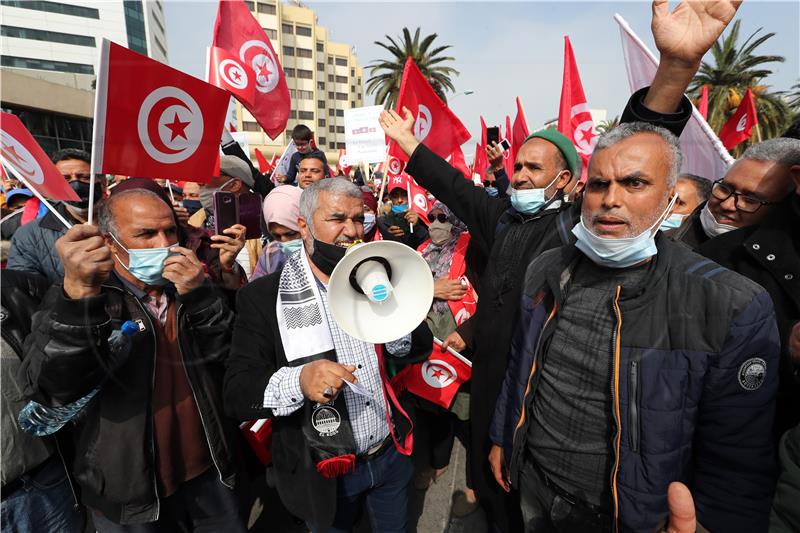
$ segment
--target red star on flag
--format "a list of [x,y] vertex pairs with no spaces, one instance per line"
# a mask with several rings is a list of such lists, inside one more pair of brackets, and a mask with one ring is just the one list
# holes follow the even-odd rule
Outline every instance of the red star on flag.
[[272,73],[269,69],[267,65],[267,61],[266,60],[262,62],[262,63],[258,68],[258,73],[263,76],[264,76],[265,79],[269,79]]
[[233,71],[232,74],[232,78],[235,80],[233,81],[239,82],[241,79],[241,74],[237,71]]
[[590,127],[586,129],[582,130],[581,134],[582,136],[583,141],[584,141],[589,145],[591,144],[591,140],[596,136]]
[[430,375],[440,381],[442,380],[443,372],[439,369],[437,368],[432,371]]
[[3,145],[3,148],[4,152],[10,153],[13,157],[17,163],[23,160],[23,159],[16,151],[16,147],[12,145]]
[[171,130],[171,135],[170,142],[174,141],[176,137],[180,136],[185,139],[187,139],[185,132],[186,127],[191,123],[189,122],[181,122],[176,112],[173,118],[173,122],[168,124],[163,125]]

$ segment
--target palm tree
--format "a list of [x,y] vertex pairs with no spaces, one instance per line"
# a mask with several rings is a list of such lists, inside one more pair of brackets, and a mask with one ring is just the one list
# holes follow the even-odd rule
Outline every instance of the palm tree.
[[441,65],[447,61],[454,61],[453,57],[439,55],[452,45],[439,46],[430,50],[433,41],[437,38],[437,34],[430,34],[420,42],[420,30],[418,26],[412,40],[409,28],[403,28],[402,46],[389,35],[385,36],[390,44],[378,41],[374,43],[388,51],[393,57],[389,60],[376,60],[368,66],[372,75],[367,81],[366,88],[367,94],[375,94],[376,102],[390,108],[396,104],[406,60],[411,57],[439,97],[446,102],[446,91],[455,92],[451,77],[460,73],[452,67]]
[[800,82],[793,84],[790,90],[779,93],[784,97],[785,101],[795,115],[800,114]]
[[759,133],[737,147],[737,152],[758,141],[759,137],[763,139],[770,138],[780,135],[786,125],[790,115],[788,106],[778,93],[769,92],[769,86],[762,83],[763,79],[774,72],[766,65],[775,62],[783,62],[785,57],[777,55],[758,55],[754,53],[757,48],[776,34],[772,32],[758,36],[762,29],[758,29],[747,37],[743,44],[739,45],[740,21],[736,21],[728,34],[717,41],[712,48],[713,64],[704,61],[689,90],[691,96],[698,101],[703,85],[709,86],[708,103],[708,121],[713,130],[718,132],[734,112],[748,87],[753,92],[759,124]]
[[595,128],[599,134],[605,133],[613,129],[619,125],[619,116],[616,116],[611,119],[599,122]]

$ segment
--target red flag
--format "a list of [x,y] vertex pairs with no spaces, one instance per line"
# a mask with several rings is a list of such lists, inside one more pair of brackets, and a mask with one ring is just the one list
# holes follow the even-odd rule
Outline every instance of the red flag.
[[346,150],[347,149],[341,148],[339,150],[339,159],[337,163],[337,168],[342,171],[345,175],[349,175],[349,173],[352,167],[348,165],[347,166]]
[[255,93],[253,105],[242,102],[269,136],[273,140],[284,131],[290,114],[290,96],[283,70],[269,38],[262,27],[253,16],[245,3],[240,0],[221,0],[214,29],[213,46],[223,48],[252,68],[255,73]]
[[486,171],[489,165],[487,156],[485,146],[481,144],[476,144],[475,154],[473,164],[473,173],[478,175],[481,182],[485,179]]
[[[388,159],[388,164],[385,173],[388,178],[394,178],[399,177],[404,174],[405,162],[395,157],[389,156]],[[392,190],[388,188],[392,184],[391,180],[387,183],[387,190]],[[394,184],[397,185],[401,183],[400,181],[396,181]],[[405,186],[404,182],[402,182],[402,186]]]
[[726,149],[730,150],[751,136],[753,127],[757,125],[757,119],[755,103],[753,95],[748,87],[736,111],[725,124],[720,131],[719,137]]
[[[252,105],[256,94],[255,83],[256,75],[255,71],[233,54],[222,48],[213,46],[209,48],[208,75],[209,83],[226,90],[244,104]],[[229,123],[230,128],[234,126]]]
[[583,175],[587,170],[589,158],[597,141],[597,136],[594,130],[594,125],[584,93],[569,37],[565,35],[565,52],[562,89],[558,120],[558,130],[573,142],[583,162]]
[[93,172],[178,180],[189,178],[193,181],[203,183],[211,179],[215,160],[218,155],[229,99],[227,92],[147,57],[103,39],[97,86],[97,108],[95,116],[94,138],[96,159]]
[[275,169],[278,162],[280,160],[280,156],[278,154],[274,154],[272,158],[270,160],[269,164],[272,169]]
[[515,158],[511,155],[514,154],[515,146],[512,140],[513,136],[510,117],[506,115],[505,132],[505,137],[511,144],[511,148],[503,152],[503,157],[506,174],[509,179],[513,176],[514,170]]
[[483,117],[481,116],[480,115],[481,131],[481,143],[485,148],[487,145],[487,127]]
[[[407,107],[416,118],[414,126],[414,134],[417,140],[425,145],[443,158],[447,158],[455,149],[471,138],[470,134],[461,122],[442,100],[438,97],[413,60],[409,57],[406,62],[397,103],[397,109],[401,116],[403,107]],[[393,141],[390,145],[389,154],[405,161],[407,157]]]
[[391,384],[395,391],[407,390],[411,393],[447,409],[449,408],[460,386],[471,378],[471,367],[467,364],[441,348],[438,344],[434,344],[431,354],[426,361],[408,366],[394,377]]
[[[513,125],[510,141],[512,145],[511,161],[516,161],[516,157],[519,150],[530,133],[528,127],[526,117],[522,106],[520,97],[516,97],[517,113]],[[508,174],[510,179],[512,174]]]
[[255,154],[258,161],[259,166],[259,170],[261,173],[272,172],[273,168],[263,155],[259,149],[255,147]]
[[466,163],[464,154],[461,148],[457,147],[450,155],[449,159],[449,163],[463,174],[466,179],[471,179],[471,174],[469,168]]
[[78,201],[79,197],[56,168],[50,159],[28,131],[18,117],[13,114],[2,112],[0,122],[0,156],[2,163],[28,187],[35,190],[45,197],[59,200]]
[[419,214],[421,220],[425,225],[429,224],[427,217],[432,207],[433,203],[429,201],[427,191],[416,183],[410,176],[406,174],[408,195],[408,201],[411,208]]
[[708,97],[709,95],[708,90],[708,86],[704,85],[702,88],[700,101],[698,106],[698,110],[702,117],[707,120],[708,108]]

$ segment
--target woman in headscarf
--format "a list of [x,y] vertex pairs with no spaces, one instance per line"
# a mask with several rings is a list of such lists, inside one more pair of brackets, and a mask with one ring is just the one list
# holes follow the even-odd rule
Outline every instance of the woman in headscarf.
[[368,186],[362,186],[361,188],[363,200],[364,214],[364,242],[370,242],[374,240],[377,229],[377,201],[375,196]]
[[299,203],[302,191],[299,187],[284,185],[275,188],[268,194],[263,203],[263,215],[268,229],[270,240],[269,244],[263,248],[255,269],[251,277],[251,281],[275,272],[281,269],[290,255],[302,248],[302,242],[297,221],[299,217]]
[[[442,202],[436,202],[428,215],[430,239],[422,244],[418,249],[430,267],[434,278],[434,300],[426,320],[435,338],[444,339],[473,314],[478,300],[471,281],[478,279],[465,259],[469,237],[466,227]],[[422,454],[427,454],[429,468],[418,473],[415,482],[415,488],[424,490],[447,469],[456,436],[466,448],[469,444],[469,381],[458,392],[449,410],[419,398],[417,413],[418,441],[417,448]],[[478,508],[475,492],[471,489],[469,465],[467,463],[466,474],[467,487],[463,494],[457,494],[452,511],[455,516],[465,516]]]

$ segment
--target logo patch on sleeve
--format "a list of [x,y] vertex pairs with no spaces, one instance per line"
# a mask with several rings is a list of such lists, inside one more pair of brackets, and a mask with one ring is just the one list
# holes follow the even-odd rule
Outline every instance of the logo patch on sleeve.
[[765,359],[754,357],[745,361],[741,366],[739,370],[738,379],[740,384],[745,390],[752,391],[758,389],[763,384],[766,376],[767,366]]

